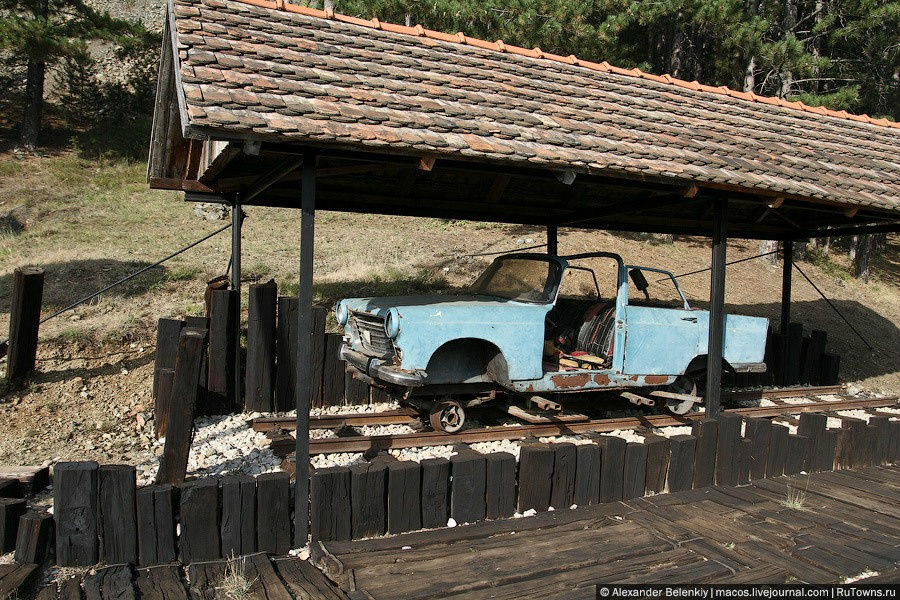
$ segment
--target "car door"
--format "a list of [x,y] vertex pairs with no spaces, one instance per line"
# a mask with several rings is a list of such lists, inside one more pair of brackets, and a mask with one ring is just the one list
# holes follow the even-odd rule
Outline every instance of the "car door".
[[708,330],[708,312],[702,311],[634,305],[628,305],[626,311],[623,373],[628,374],[646,374],[669,375],[682,373],[690,361],[700,353],[701,340],[705,346],[706,341],[702,333]]

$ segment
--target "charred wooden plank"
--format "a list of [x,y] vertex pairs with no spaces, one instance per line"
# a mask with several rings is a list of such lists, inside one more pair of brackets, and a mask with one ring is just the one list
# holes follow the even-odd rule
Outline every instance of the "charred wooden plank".
[[327,406],[340,405],[344,403],[344,389],[346,369],[346,364],[338,357],[343,338],[342,334],[336,333],[325,333],[322,393],[322,405]]
[[519,486],[518,501],[518,511],[523,514],[526,510],[533,509],[540,511],[546,511],[550,505],[552,476],[555,456],[552,448],[545,444],[523,444],[520,449],[518,477]]
[[497,452],[486,455],[486,518],[491,519],[506,518],[511,516],[515,513],[516,487],[516,461],[514,455],[504,452]]
[[178,350],[172,391],[166,440],[156,479],[156,483],[169,483],[174,484],[183,482],[186,474],[198,389],[197,384],[206,343],[206,335],[204,331],[186,327],[181,333]]
[[[351,524],[351,539],[383,535],[386,531],[387,479],[387,465],[383,463],[376,463],[369,462],[350,466]],[[425,503],[425,470],[423,464],[423,519],[426,512]],[[446,495],[448,481],[444,480],[444,494]],[[443,521],[436,527],[446,525],[446,516]]]
[[257,549],[261,552],[278,555],[286,555],[290,549],[291,545],[290,494],[290,476],[284,472],[265,473],[257,477]]
[[175,488],[168,484],[141,487],[136,494],[138,546],[138,563],[144,566],[171,562],[175,560],[176,555],[175,546],[175,521],[174,517],[175,499]]
[[240,556],[255,553],[257,549],[257,495],[256,480],[252,477],[242,474],[225,476],[221,481],[222,509],[220,532],[221,538],[221,550],[224,557]]
[[576,469],[573,502],[579,506],[593,505],[599,502],[599,488],[601,464],[601,448],[595,444],[576,444]]
[[698,488],[707,487],[713,485],[715,478],[716,450],[717,446],[718,425],[716,421],[711,419],[703,419],[692,423],[692,434],[696,439],[696,448],[695,453],[693,487]]
[[326,308],[319,306],[313,306],[312,319],[312,385],[313,385],[312,406],[323,406],[324,391],[323,388],[323,373],[326,349],[325,344],[325,332]]
[[53,553],[54,522],[51,514],[41,511],[30,511],[23,515],[20,520],[15,549],[15,561],[20,564],[43,564]]
[[626,500],[641,497],[644,495],[646,484],[646,477],[648,461],[648,446],[642,443],[632,442],[628,442],[625,449],[624,464],[623,497]]
[[296,384],[297,348],[298,299],[294,297],[279,297],[277,303],[277,325],[275,399],[275,410],[280,411],[288,411],[296,408],[295,391]]
[[716,484],[721,485],[737,486],[740,462],[740,453],[739,442],[741,435],[742,418],[738,414],[728,413],[722,413],[717,419],[716,466]]
[[551,444],[554,451],[554,464],[551,491],[550,505],[557,509],[569,508],[574,502],[575,480],[577,465],[576,445],[566,442]]
[[809,438],[800,435],[792,434],[788,434],[787,453],[784,470],[784,475],[798,475],[804,468],[804,462],[807,458],[809,445]]
[[351,524],[351,485],[350,470],[346,467],[331,467],[313,470],[310,482],[310,531],[314,541],[346,540],[350,539],[352,531]]
[[178,344],[181,330],[185,325],[184,320],[163,318],[158,320],[157,325],[157,337],[153,383],[152,392],[154,398],[158,398],[159,380],[160,374],[163,369],[174,370]]
[[15,549],[18,529],[21,516],[26,512],[26,502],[24,499],[8,498],[0,498],[0,554],[4,554]]
[[645,494],[655,494],[662,493],[665,488],[667,472],[669,467],[670,455],[670,443],[667,437],[657,435],[651,435],[644,438],[647,449],[647,463]]
[[7,379],[14,380],[30,373],[35,369],[44,279],[44,270],[38,267],[19,267],[14,270],[10,303],[9,337],[7,355]]
[[136,476],[135,467],[128,465],[104,465],[99,468],[98,476],[99,508],[98,519],[100,542],[100,560],[106,564],[137,563],[137,532],[135,512],[136,498]]
[[819,466],[818,457],[822,451],[823,438],[827,422],[827,416],[820,413],[802,413],[800,416],[797,434],[808,438],[809,442],[806,455],[803,462],[803,470],[808,472],[819,471]]
[[397,461],[388,463],[388,490],[387,513],[387,527],[388,533],[400,533],[421,528],[421,478],[419,464],[411,461]]
[[450,458],[451,470],[451,504],[450,511],[451,517],[459,523],[472,523],[484,520],[486,512],[486,463],[484,455],[471,450],[459,452]]
[[597,443],[602,448],[601,459],[601,469],[599,495],[599,502],[604,503],[622,500],[624,491],[624,471],[626,444],[624,439],[614,436],[598,436]]
[[36,580],[41,572],[37,564],[20,564],[12,563],[12,564],[0,566],[0,599],[5,600],[18,598],[27,596],[26,591]]
[[219,524],[219,490],[218,481],[212,476],[186,483],[181,489],[180,514],[179,559],[184,564],[201,561],[218,559],[221,555]]
[[180,567],[173,565],[165,565],[156,567],[138,569],[135,584],[142,600],[188,600],[188,594],[182,579]]
[[670,446],[670,458],[667,476],[667,486],[669,492],[676,492],[691,489],[695,471],[694,462],[696,455],[696,438],[691,435],[676,435],[669,438]]
[[446,526],[449,517],[450,477],[450,463],[448,459],[442,458],[434,458],[421,461],[420,466],[422,470],[421,498],[422,528],[433,528]]
[[210,313],[207,392],[207,405],[201,414],[225,414],[238,410],[236,399],[238,395],[235,385],[234,373],[238,365],[237,349],[238,339],[237,323],[240,298],[235,290],[213,290],[211,296]]
[[54,517],[56,521],[56,549],[57,563],[61,566],[89,566],[97,563],[99,556],[98,525],[97,521],[98,479],[98,464],[92,461],[57,463],[54,469]]
[[83,582],[84,591],[86,600],[136,600],[137,596],[133,583],[133,573],[131,567],[127,565],[115,565],[92,571],[85,575]]
[[248,294],[249,300],[247,334],[247,357],[244,401],[247,412],[271,412],[274,408],[274,399],[276,335],[276,316],[277,286],[274,280],[261,284],[250,284]]
[[769,447],[767,455],[767,477],[777,477],[784,474],[785,462],[787,458],[789,429],[785,426],[776,424],[772,424],[770,434]]
[[768,453],[772,424],[770,420],[762,418],[754,418],[752,417],[747,419],[746,423],[745,436],[751,442],[750,473],[751,480],[761,479],[766,476]]

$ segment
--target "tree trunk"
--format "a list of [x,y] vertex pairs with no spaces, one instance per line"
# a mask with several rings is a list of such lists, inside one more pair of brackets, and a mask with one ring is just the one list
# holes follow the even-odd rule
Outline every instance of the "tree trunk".
[[26,149],[33,150],[38,146],[42,120],[44,84],[46,67],[46,63],[42,61],[28,61],[25,95],[25,105],[22,124],[20,141]]
[[864,235],[859,237],[854,260],[853,261],[853,276],[862,280],[867,284],[870,276],[870,265],[875,253],[875,247],[877,243],[874,235]]
[[[797,24],[797,0],[784,0],[784,13],[782,23],[782,30],[784,39],[795,37],[794,31]],[[785,97],[790,94],[793,81],[792,70],[784,64],[783,69],[780,75],[781,83],[779,91],[779,97]]]
[[[759,253],[762,254],[769,252],[775,252],[778,248],[778,242],[774,240],[764,240],[759,242]],[[762,258],[763,260],[773,265],[777,263],[778,254],[771,254]]]
[[743,91],[746,92],[754,92],[755,86],[755,56],[750,56],[745,69]]

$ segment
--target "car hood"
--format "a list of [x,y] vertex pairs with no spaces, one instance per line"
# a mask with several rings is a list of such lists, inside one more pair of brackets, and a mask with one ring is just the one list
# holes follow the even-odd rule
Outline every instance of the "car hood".
[[351,312],[360,312],[385,317],[391,308],[396,308],[401,318],[405,319],[424,320],[453,318],[458,316],[468,319],[478,316],[497,314],[504,314],[515,319],[514,315],[521,313],[546,312],[552,306],[547,304],[539,304],[508,300],[489,296],[471,295],[429,295],[347,299],[343,301]]

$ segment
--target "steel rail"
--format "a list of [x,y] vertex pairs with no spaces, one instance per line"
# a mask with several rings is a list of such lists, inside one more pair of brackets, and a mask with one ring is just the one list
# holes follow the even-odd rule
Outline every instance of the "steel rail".
[[[310,429],[330,429],[348,426],[385,425],[407,425],[417,420],[418,414],[414,409],[401,409],[376,413],[353,413],[329,415],[314,415],[310,417]],[[778,388],[763,390],[730,392],[722,397],[734,401],[742,401],[760,399],[772,399],[814,395],[839,394],[844,390],[842,385],[831,386]],[[258,432],[265,432],[294,429],[295,417],[285,417],[262,417],[251,420],[251,427]]]
[[[438,431],[376,436],[354,436],[338,438],[311,439],[309,449],[310,455],[395,449],[471,443],[593,433],[606,433],[623,429],[644,429],[675,426],[686,426],[705,417],[704,412],[681,416],[652,415],[593,420],[579,423],[560,423],[490,427],[463,431],[453,434]],[[848,398],[838,401],[814,401],[804,404],[788,404],[769,407],[757,407],[729,409],[725,411],[747,417],[759,417],[768,418],[810,412],[822,412],[894,406],[899,401],[897,396],[877,398]],[[277,456],[287,456],[295,446],[293,437],[287,435],[273,438],[270,447]]]

